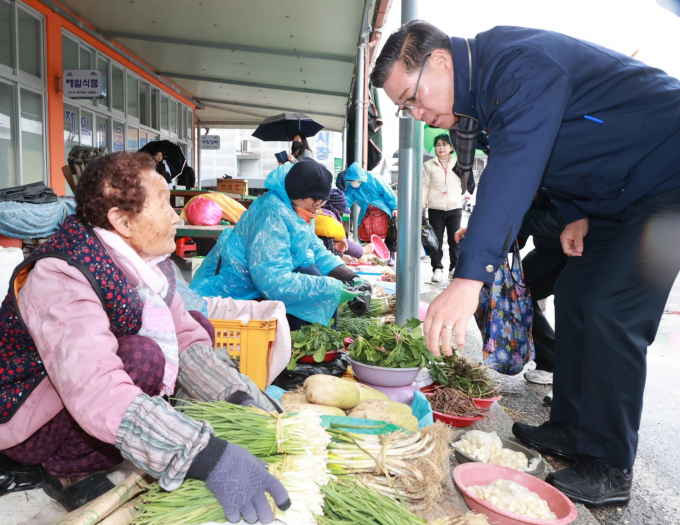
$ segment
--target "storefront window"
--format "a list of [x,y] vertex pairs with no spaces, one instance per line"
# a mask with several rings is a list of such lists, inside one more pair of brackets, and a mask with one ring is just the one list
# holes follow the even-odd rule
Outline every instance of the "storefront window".
[[66,104],[64,104],[64,130],[65,152],[65,165],[67,162],[69,153],[73,147],[80,144],[79,133],[80,126],[79,125],[79,110],[77,107]]
[[156,89],[151,89],[151,122],[150,127],[155,129],[159,129],[158,114],[158,95],[159,91]]
[[82,146],[90,147],[94,146],[93,137],[93,132],[94,118],[91,112],[81,110],[80,123],[80,138]]
[[65,36],[62,36],[62,67],[64,71],[66,70],[77,69],[79,68],[78,55],[78,44]]
[[81,47],[80,52],[80,69],[93,69],[92,57],[92,53],[89,51]]
[[128,151],[137,151],[139,148],[139,129],[131,127],[128,127],[127,143],[127,147]]
[[145,126],[149,126],[149,87],[150,87],[148,83],[143,82],[140,83],[139,98],[139,112],[140,124]]
[[0,81],[0,187],[4,188],[18,185],[16,169],[15,114],[13,86]]
[[134,117],[139,117],[139,110],[138,87],[139,82],[136,78],[128,74],[127,77],[127,105],[128,115]]
[[116,66],[112,66],[112,77],[111,81],[112,97],[112,108],[121,112],[125,112],[124,97],[124,71],[120,68]]
[[170,132],[176,134],[177,132],[177,102],[170,100],[170,126],[169,128]]
[[101,70],[105,91],[106,89],[105,97],[98,99],[98,105],[107,109],[109,108],[110,99],[109,76],[108,70],[109,62],[108,60],[102,58],[98,58],[98,68],[100,72]]
[[140,149],[144,147],[148,142],[148,135],[145,131],[140,131],[139,146]]
[[187,132],[186,137],[189,141],[190,140],[192,139],[193,124],[193,110],[187,108],[188,117],[187,122]]
[[11,26],[12,12],[12,5],[0,0],[0,64],[13,68],[13,52]]
[[43,95],[21,88],[21,127],[23,184],[44,181],[44,162]]
[[95,120],[95,146],[100,148],[104,147],[104,148],[108,147],[107,139],[108,133],[108,123],[109,119],[100,115],[96,115]]
[[114,152],[121,151],[125,151],[125,125],[121,122],[113,121],[113,138],[112,149]]
[[18,11],[18,38],[19,60],[19,69],[24,72],[38,78],[42,78],[42,25],[40,20],[20,8]]
[[168,128],[168,97],[161,95],[160,99],[160,103],[161,109],[160,108],[161,120],[161,128],[166,130],[170,128]]

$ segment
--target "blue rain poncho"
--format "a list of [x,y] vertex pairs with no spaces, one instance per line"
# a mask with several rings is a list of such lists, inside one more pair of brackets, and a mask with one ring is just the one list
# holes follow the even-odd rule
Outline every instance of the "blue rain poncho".
[[[362,169],[355,161],[350,166],[346,172],[347,189],[346,193],[347,199],[347,204],[350,208],[356,202],[361,208],[359,219],[358,220],[360,225],[367,210],[369,204],[377,207],[384,211],[388,216],[392,217],[392,212],[397,209],[397,198],[394,192],[388,184],[381,178],[376,177]],[[363,184],[358,188],[353,188],[349,182],[353,180],[361,181]]]
[[[342,282],[333,278],[314,276],[293,272],[296,268],[316,265],[325,277],[335,268],[345,263],[328,251],[315,233],[315,224],[308,225],[293,209],[284,185],[285,177],[294,164],[286,163],[270,173],[265,182],[265,187],[271,191],[257,199],[243,215],[233,230],[225,230],[194,276],[190,287],[204,297],[216,296],[247,300],[259,298],[282,301],[288,313],[305,321],[328,324],[339,304],[343,288]],[[220,258],[219,271],[216,275]]]

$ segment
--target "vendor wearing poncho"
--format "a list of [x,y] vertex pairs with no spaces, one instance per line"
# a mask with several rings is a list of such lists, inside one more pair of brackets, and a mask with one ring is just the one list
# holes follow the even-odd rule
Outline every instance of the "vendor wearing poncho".
[[164,490],[174,490],[188,477],[203,480],[222,505],[228,520],[271,523],[274,515],[265,495],[268,491],[281,509],[290,505],[286,490],[248,450],[214,437],[212,426],[175,411],[165,398],[178,395],[179,387],[192,398],[205,401],[224,400],[275,409],[251,381],[218,358],[213,349],[214,329],[199,312],[188,312],[175,288],[175,274],[167,256],[175,250],[177,215],[170,205],[168,186],[148,154],[122,152],[102,157],[88,165],[76,189],[77,214],[67,217],[60,229],[16,268],[0,312],[0,494],[41,486],[70,512],[114,487],[102,472],[125,458],[156,479]]
[[231,232],[224,232],[213,250],[220,250],[219,254],[211,251],[205,262],[219,255],[217,270],[202,272],[200,267],[191,283],[191,288],[204,297],[217,296],[244,300],[263,299],[280,301],[285,304],[291,330],[296,330],[306,324],[315,322],[327,325],[341,302],[351,301],[360,294],[349,292],[348,287],[359,283],[355,273],[338,257],[329,252],[315,233],[315,218],[322,205],[329,199],[333,176],[324,166],[312,159],[304,159],[294,165],[286,163],[270,173],[265,182],[265,188],[271,190],[256,200]]

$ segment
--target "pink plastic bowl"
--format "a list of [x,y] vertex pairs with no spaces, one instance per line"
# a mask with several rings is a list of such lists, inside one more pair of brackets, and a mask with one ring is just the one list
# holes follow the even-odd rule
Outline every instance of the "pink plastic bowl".
[[389,251],[383,240],[376,235],[372,235],[371,239],[371,243],[375,246],[375,253],[380,259],[384,260],[388,260],[390,256]]
[[[550,485],[539,479],[528,474],[505,467],[482,463],[466,463],[455,467],[453,474],[453,478],[456,485],[462,493],[466,503],[471,510],[486,515],[492,523],[500,525],[566,525],[571,523],[577,518],[577,510],[574,504],[562,493]],[[558,519],[554,520],[544,520],[524,517],[504,510],[489,503],[479,498],[470,492],[467,487],[477,485],[487,485],[498,479],[504,479],[516,482],[534,492],[547,502],[551,510],[557,515]]]

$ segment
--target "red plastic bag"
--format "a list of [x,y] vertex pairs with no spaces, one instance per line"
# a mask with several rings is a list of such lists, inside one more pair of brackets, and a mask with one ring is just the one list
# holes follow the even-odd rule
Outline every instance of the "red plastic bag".
[[208,226],[218,225],[222,218],[222,210],[219,204],[209,199],[196,199],[188,205],[185,212],[187,218],[193,225]]

